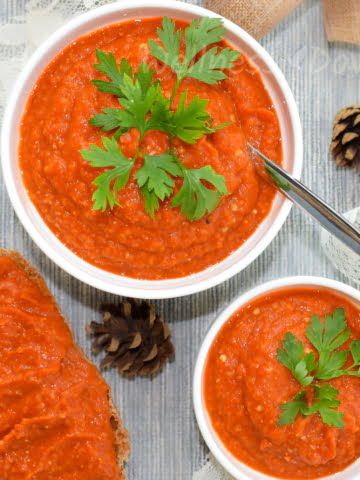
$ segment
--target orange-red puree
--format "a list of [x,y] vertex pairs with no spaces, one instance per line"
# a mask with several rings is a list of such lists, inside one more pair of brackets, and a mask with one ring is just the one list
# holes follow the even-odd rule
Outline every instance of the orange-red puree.
[[56,306],[45,285],[22,265],[20,260],[0,253],[0,480],[123,480],[123,475],[117,465],[115,446],[115,436],[111,426],[112,413],[109,408],[108,387],[94,366],[87,362],[73,341],[70,331]]
[[306,349],[314,350],[304,335],[312,314],[324,315],[332,312],[337,307],[344,308],[352,339],[360,339],[360,309],[345,298],[327,289],[294,288],[271,293],[260,297],[247,304],[235,313],[223,327],[216,338],[208,355],[203,384],[206,407],[214,429],[226,448],[236,457],[255,469],[276,477],[291,479],[313,479],[340,471],[358,458],[360,454],[360,378],[344,376],[328,382],[339,390],[340,409],[344,414],[345,427],[341,429],[325,425],[318,414],[307,417],[298,416],[294,424],[280,427],[276,424],[280,415],[279,405],[290,401],[301,388],[288,369],[277,361],[276,353],[286,333],[291,332],[303,341]]
[[[165,94],[169,95],[174,83],[174,74],[150,55],[147,43],[150,38],[157,38],[156,29],[161,23],[161,19],[146,19],[139,21],[129,21],[109,26],[80,38],[64,49],[49,65],[40,76],[30,97],[21,123],[20,161],[24,181],[33,202],[45,222],[60,240],[75,253],[92,264],[115,273],[145,279],[162,279],[184,276],[201,270],[223,259],[244,242],[254,231],[269,211],[274,197],[274,190],[257,176],[248,156],[246,141],[254,142],[266,155],[281,161],[280,131],[276,113],[259,74],[242,55],[229,73],[229,79],[211,87],[194,79],[186,79],[180,90],[188,89],[190,98],[196,95],[209,100],[208,110],[217,123],[231,121],[230,126],[212,135],[203,136],[195,146],[176,141],[176,151],[186,165],[194,168],[209,165],[225,177],[230,195],[226,196],[214,213],[193,223],[189,222],[179,210],[170,207],[169,200],[163,204],[153,220],[145,213],[142,199],[133,173],[129,183],[119,196],[121,206],[104,212],[92,210],[93,179],[104,170],[92,168],[81,156],[79,150],[89,147],[90,142],[101,145],[102,130],[88,124],[88,120],[105,107],[118,106],[116,98],[98,91],[90,81],[101,76],[94,68],[96,48],[113,52],[118,60],[125,57],[135,69],[144,60],[156,71]],[[168,146],[167,135],[152,131],[147,133],[143,143],[144,151],[152,154],[164,152]],[[121,138],[120,143],[125,154],[130,156],[134,154],[138,136],[136,131],[130,131]],[[187,23],[177,22],[184,29]]]

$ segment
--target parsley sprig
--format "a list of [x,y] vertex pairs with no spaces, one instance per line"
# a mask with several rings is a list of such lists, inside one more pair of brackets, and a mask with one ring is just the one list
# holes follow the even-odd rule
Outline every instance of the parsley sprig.
[[[278,422],[280,426],[293,423],[299,414],[307,416],[319,413],[324,423],[340,428],[344,426],[343,413],[338,410],[340,403],[337,397],[339,393],[337,389],[326,383],[320,384],[321,381],[334,379],[344,375],[360,377],[360,340],[353,340],[348,349],[340,348],[349,340],[351,333],[347,325],[344,308],[336,308],[332,315],[325,315],[323,323],[317,315],[312,315],[310,323],[306,330],[306,337],[316,350],[316,357],[314,352],[305,353],[304,344],[291,333],[286,333],[282,343],[282,348],[277,349],[277,360],[287,367],[301,386],[311,388],[314,399],[312,404],[308,405],[307,396],[308,392],[304,389],[297,394],[291,401],[280,406],[282,413]],[[349,368],[344,368],[350,356],[353,358]]]
[[174,181],[172,177],[181,176],[181,168],[179,165],[175,156],[170,154],[163,154],[161,155],[145,155],[143,165],[136,173],[135,177],[139,186],[150,216],[153,216],[159,207],[159,201],[162,201],[171,196],[174,186]]
[[288,332],[285,336],[283,342],[283,349],[278,349],[277,354],[278,360],[289,369],[297,381],[303,386],[307,386],[313,381],[314,377],[308,374],[315,369],[315,357],[313,353],[304,354],[304,344],[296,338],[292,333]]
[[[188,218],[193,221],[201,218],[207,213],[211,213],[217,206],[220,200],[221,196],[227,193],[224,177],[215,173],[209,165],[198,169],[189,169],[182,167],[184,181],[182,187],[172,201],[172,206],[181,206],[181,212]],[[204,180],[213,186],[215,190],[207,187],[201,180]]]
[[[202,136],[211,134],[220,129],[226,127],[228,123],[216,125],[207,110],[208,101],[195,96],[189,100],[187,90],[181,93],[175,105],[175,99],[181,83],[187,76],[211,85],[226,78],[224,70],[232,67],[239,53],[228,48],[208,47],[221,41],[225,30],[219,18],[205,18],[194,20],[185,30],[177,29],[173,20],[165,17],[158,31],[158,40],[148,40],[151,54],[174,71],[176,80],[169,99],[164,95],[159,81],[155,79],[155,72],[145,63],[141,63],[136,73],[125,58],[118,63],[112,52],[96,51],[97,63],[94,68],[105,76],[107,80],[97,79],[92,81],[99,91],[116,96],[119,103],[119,108],[105,108],[89,120],[90,124],[112,134],[112,138],[102,137],[103,148],[93,145],[79,152],[92,166],[109,168],[94,179],[93,210],[112,209],[118,202],[117,198],[120,190],[126,186],[136,159],[141,158],[143,163],[135,175],[148,214],[153,218],[162,201],[172,196],[177,178],[181,179],[182,184],[170,203],[173,208],[179,207],[182,213],[192,222],[214,211],[222,196],[228,193],[224,177],[216,172],[211,166],[195,169],[187,168],[176,155],[172,141],[177,138],[186,143],[193,144]],[[169,150],[160,155],[149,155],[142,151],[142,139],[149,130],[156,130],[166,133],[169,138]],[[137,129],[139,133],[138,144],[133,158],[125,158],[118,141],[129,129]],[[184,53],[182,54],[182,43],[184,43]]]
[[320,386],[316,385],[314,387],[314,402],[309,406],[306,397],[306,392],[302,391],[296,395],[292,401],[281,405],[280,408],[283,412],[277,424],[281,426],[294,423],[298,415],[308,416],[319,413],[324,423],[330,426],[341,428],[344,426],[343,417],[345,415],[336,408],[341,404],[337,397],[339,393],[338,390],[328,384],[325,384]]
[[[140,64],[138,72],[134,74],[126,59],[122,61],[118,67],[114,56],[101,51],[97,51],[97,57],[100,62],[98,66],[103,72],[107,71],[111,76],[112,82],[104,82],[95,80],[94,82],[102,82],[96,84],[100,91],[104,91],[104,84],[106,85],[105,90],[109,89],[117,92],[118,101],[122,108],[105,108],[102,113],[94,116],[88,123],[98,127],[101,127],[103,131],[110,131],[118,128],[116,137],[126,132],[131,128],[137,128],[140,133],[140,138],[142,138],[146,132],[154,128],[149,115],[160,98],[162,100],[164,99],[159,82],[153,82],[154,71],[151,70],[147,64]],[[108,70],[108,64],[111,64],[111,71]],[[115,63],[116,67],[112,67]]]
[[157,32],[160,40],[160,44],[154,40],[150,40],[149,43],[151,54],[163,63],[167,65],[176,73],[177,81],[172,96],[173,99],[182,80],[187,77],[194,78],[210,85],[217,83],[217,81],[227,78],[223,70],[231,68],[238,57],[238,52],[232,50],[228,48],[223,48],[213,47],[207,51],[198,59],[195,58],[201,51],[211,45],[219,42],[222,38],[225,32],[221,19],[217,18],[205,18],[193,20],[190,25],[185,31],[185,54],[182,61],[180,57],[180,51],[182,35],[181,29],[177,30],[174,21],[166,17],[163,20],[162,28],[158,28]]
[[103,137],[102,139],[104,150],[94,144],[90,145],[90,149],[81,151],[82,156],[94,167],[112,167],[112,169],[108,170],[101,174],[94,180],[94,184],[98,187],[93,194],[94,209],[99,210],[105,210],[108,203],[112,207],[117,204],[117,193],[127,184],[134,162],[126,158],[123,154],[114,138]]

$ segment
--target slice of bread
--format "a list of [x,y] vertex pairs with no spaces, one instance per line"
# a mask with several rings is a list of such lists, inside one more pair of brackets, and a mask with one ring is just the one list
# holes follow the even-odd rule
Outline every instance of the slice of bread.
[[[126,477],[123,463],[127,461],[129,453],[129,442],[128,433],[122,424],[121,419],[111,397],[109,388],[107,386],[108,398],[108,412],[104,412],[106,419],[107,413],[113,434],[113,446],[115,453],[114,458],[118,466],[118,475],[115,480],[125,480]],[[28,263],[18,252],[0,249],[0,258],[7,257],[14,265],[14,272],[9,272],[9,277],[16,273],[16,269],[20,269],[29,281],[35,285],[40,293],[42,299],[42,304],[49,302],[55,313],[59,315],[66,325],[68,325],[60,312],[55,300],[48,289],[47,285],[43,279],[33,266]],[[87,365],[93,365],[85,357],[83,353],[72,338],[72,346],[76,351],[81,353],[81,360]],[[6,276],[2,279],[0,270],[0,294],[1,292],[2,282],[5,289],[11,287],[11,283]],[[2,476],[5,472],[1,472],[2,467],[0,462],[0,478],[8,478],[9,480],[18,476],[9,474]],[[98,371],[95,377],[97,384],[102,386],[106,384],[101,378]],[[0,447],[3,447],[3,440],[7,435],[2,436],[0,431]],[[101,474],[95,478],[101,480]],[[1,319],[1,310],[0,312],[0,321]],[[79,478],[75,476],[73,478]]]

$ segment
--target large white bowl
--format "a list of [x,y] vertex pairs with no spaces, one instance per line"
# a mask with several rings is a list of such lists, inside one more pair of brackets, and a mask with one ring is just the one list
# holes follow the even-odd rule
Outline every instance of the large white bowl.
[[[221,313],[209,330],[203,342],[199,352],[195,367],[193,383],[193,401],[196,418],[203,437],[210,450],[221,465],[237,480],[279,480],[278,477],[273,477],[254,470],[234,457],[224,446],[212,427],[206,408],[203,393],[203,376],[209,350],[222,327],[237,310],[257,297],[276,290],[287,287],[303,286],[324,287],[339,293],[360,304],[360,292],[355,289],[340,282],[320,277],[306,276],[293,276],[271,281],[261,285],[243,294]],[[360,480],[360,460],[358,460],[341,472],[330,476],[322,477],[323,479],[340,480]]]
[[[212,12],[197,6],[171,0],[148,1],[144,0],[123,0],[93,10],[72,20],[49,37],[32,56],[16,82],[5,113],[2,134],[2,147],[1,152],[4,177],[10,199],[21,222],[34,241],[48,257],[70,274],[84,282],[105,291],[121,295],[143,298],[164,298],[181,296],[201,291],[220,283],[242,270],[261,254],[276,235],[283,224],[290,210],[291,204],[278,194],[268,216],[254,233],[242,246],[221,262],[196,274],[176,279],[157,281],[149,281],[134,279],[109,273],[90,264],[80,258],[62,244],[46,225],[30,200],[21,178],[18,160],[19,126],[27,98],[43,69],[63,48],[78,37],[106,25],[138,17],[171,16],[187,20],[204,16],[218,16]],[[283,75],[268,53],[247,32],[225,18],[226,37],[233,45],[244,53],[259,70],[276,108],[280,123],[285,167],[296,177],[300,176],[302,165],[302,138],[301,127],[297,109],[292,93]]]

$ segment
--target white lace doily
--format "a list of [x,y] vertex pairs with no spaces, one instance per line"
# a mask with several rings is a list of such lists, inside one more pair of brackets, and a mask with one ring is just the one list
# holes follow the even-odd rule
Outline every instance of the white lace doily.
[[12,17],[7,24],[0,26],[0,119],[2,118],[6,99],[16,77],[31,54],[44,40],[60,26],[70,19],[93,8],[111,2],[104,0],[30,0],[26,5],[26,10],[24,15]]
[[231,476],[223,469],[212,455],[209,455],[205,463],[202,468],[193,474],[192,480],[233,480],[233,477]]

